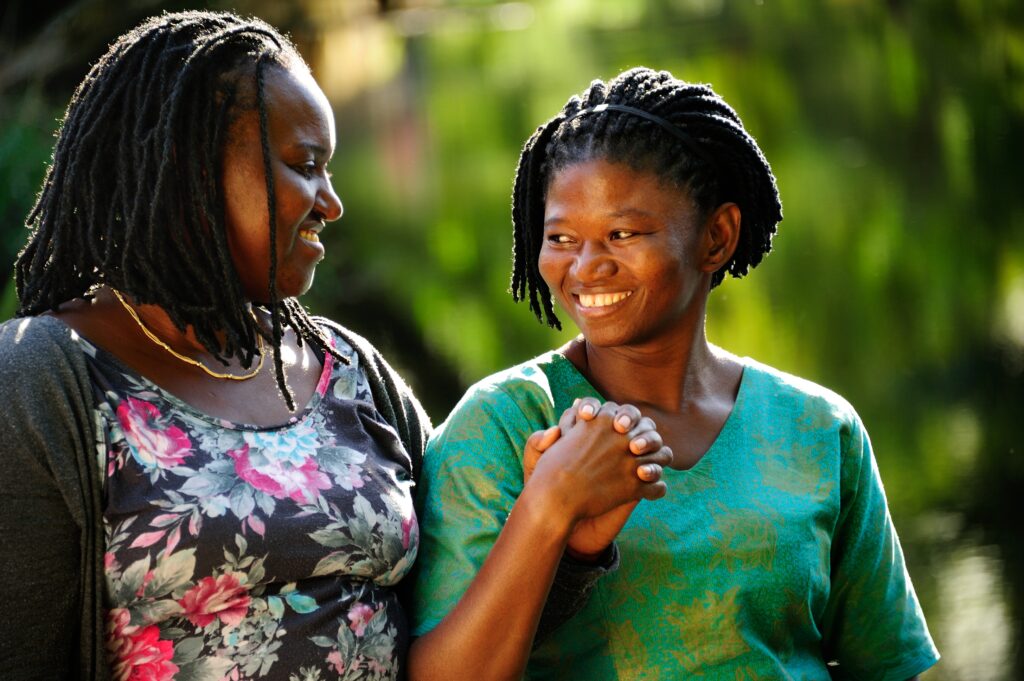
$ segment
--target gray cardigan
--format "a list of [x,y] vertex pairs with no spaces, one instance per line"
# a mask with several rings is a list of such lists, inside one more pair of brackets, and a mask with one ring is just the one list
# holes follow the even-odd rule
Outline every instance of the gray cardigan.
[[[104,541],[101,468],[96,450],[94,394],[85,359],[74,331],[53,317],[41,316],[10,320],[0,324],[0,557],[0,669],[3,679],[110,680],[110,670],[104,651]],[[325,319],[317,320],[338,333],[357,351],[379,412],[396,430],[413,461],[414,480],[417,476],[430,426],[427,415],[404,382],[366,339]],[[585,566],[562,560],[538,629],[538,639],[579,611],[597,579],[615,565]]]

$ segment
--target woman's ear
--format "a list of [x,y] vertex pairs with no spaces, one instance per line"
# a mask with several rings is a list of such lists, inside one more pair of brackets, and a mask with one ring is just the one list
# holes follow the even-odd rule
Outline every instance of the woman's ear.
[[737,246],[741,227],[741,213],[738,205],[732,202],[728,202],[721,205],[713,211],[706,221],[703,238],[704,242],[703,262],[700,270],[711,273],[718,271],[731,259]]

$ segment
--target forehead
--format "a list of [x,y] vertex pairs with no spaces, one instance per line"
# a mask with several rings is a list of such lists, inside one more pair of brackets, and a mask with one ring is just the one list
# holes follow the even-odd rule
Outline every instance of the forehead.
[[334,126],[333,113],[327,99],[307,69],[302,65],[283,67],[274,65],[266,70],[264,82],[265,103],[268,119],[268,130],[272,140],[283,143],[308,144],[319,146],[331,151],[334,146]]
[[630,210],[659,212],[665,215],[688,214],[694,206],[687,191],[664,179],[654,172],[635,168],[627,164],[598,158],[571,164],[553,171],[548,182],[545,204],[545,214],[593,210],[620,212]]

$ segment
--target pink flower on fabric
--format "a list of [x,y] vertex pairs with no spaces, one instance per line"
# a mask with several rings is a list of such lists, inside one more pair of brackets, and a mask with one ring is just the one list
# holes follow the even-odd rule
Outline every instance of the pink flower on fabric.
[[288,498],[301,503],[313,503],[319,495],[319,490],[329,489],[331,485],[329,477],[320,470],[315,460],[311,458],[305,458],[299,466],[286,459],[272,459],[261,454],[250,456],[250,449],[247,444],[240,449],[229,451],[228,455],[235,461],[235,470],[239,477],[253,487],[278,499]]
[[367,625],[376,613],[369,605],[358,603],[349,610],[347,617],[350,621],[349,627],[356,635],[360,637],[364,635]]
[[327,662],[332,665],[339,675],[343,675],[345,671],[345,665],[340,653],[338,650],[333,650],[327,657]]
[[161,427],[158,421],[161,417],[159,410],[151,403],[129,397],[117,406],[117,416],[126,439],[130,444],[133,457],[146,468],[169,468],[180,464],[191,455],[191,443],[187,435],[178,427],[171,425]]
[[250,604],[250,597],[246,589],[233,574],[227,573],[216,578],[204,577],[193,587],[187,591],[179,601],[188,620],[197,627],[205,627],[216,618],[229,627],[235,627],[242,621]]
[[179,668],[171,661],[174,655],[173,642],[159,639],[159,629],[155,624],[143,627],[130,625],[130,613],[125,608],[114,608],[108,612],[106,649],[112,669],[112,676],[115,681],[172,681]]
[[412,542],[411,541],[413,537],[418,537],[418,524],[415,514],[402,519],[402,548],[407,550]]
[[[321,373],[320,379],[317,386],[316,391],[321,397],[326,394],[327,390],[332,378],[332,373],[334,358],[332,355],[325,353],[325,365]],[[332,339],[331,344],[334,348],[334,343]]]

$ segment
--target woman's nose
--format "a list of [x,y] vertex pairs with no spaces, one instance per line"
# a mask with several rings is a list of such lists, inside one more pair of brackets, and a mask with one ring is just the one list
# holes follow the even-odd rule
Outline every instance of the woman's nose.
[[343,206],[341,201],[334,189],[330,179],[327,179],[324,188],[318,192],[316,204],[316,208],[323,216],[326,221],[333,221],[339,219],[343,213]]
[[576,279],[583,283],[600,281],[617,273],[617,266],[613,257],[604,244],[585,242],[574,261],[573,272]]

